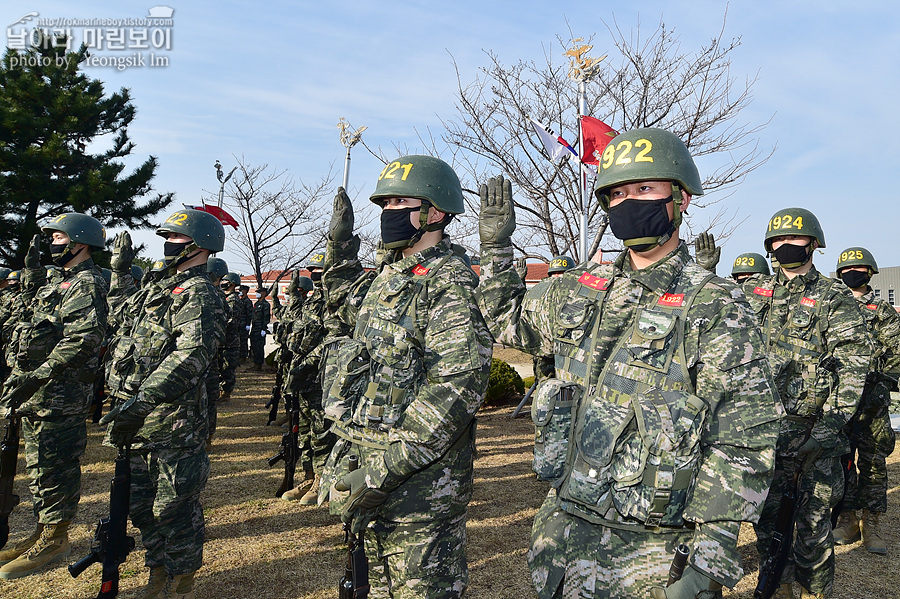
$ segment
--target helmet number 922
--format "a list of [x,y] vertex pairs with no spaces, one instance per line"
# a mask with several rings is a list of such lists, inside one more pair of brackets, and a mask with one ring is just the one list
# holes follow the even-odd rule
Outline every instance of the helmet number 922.
[[[620,166],[629,164],[633,162],[653,162],[653,157],[649,154],[652,149],[652,143],[648,140],[643,138],[635,141],[633,145],[631,141],[627,140],[623,140],[615,146],[611,144],[607,145],[602,155],[603,161],[600,168],[606,169],[614,164]],[[633,160],[630,155],[634,148],[639,149]]]
[[402,164],[397,161],[387,164],[379,176],[378,180],[387,179],[394,179],[396,175],[395,174],[399,169],[403,169],[403,175],[400,177],[401,181],[406,181],[412,169],[413,165],[412,163]]
[[794,217],[788,214],[774,217],[769,221],[768,231],[783,229],[791,229],[792,227],[802,231],[803,229],[803,221],[802,216]]
[[184,224],[188,217],[187,213],[180,212],[176,212],[169,217],[165,222],[170,223],[176,225],[180,225]]
[[839,262],[845,262],[851,260],[865,260],[863,253],[859,250],[849,250],[841,253]]

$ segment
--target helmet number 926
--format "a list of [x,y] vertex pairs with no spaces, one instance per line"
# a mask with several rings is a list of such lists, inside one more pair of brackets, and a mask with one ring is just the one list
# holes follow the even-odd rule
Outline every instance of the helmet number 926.
[[403,169],[403,175],[400,177],[401,181],[406,181],[412,169],[413,165],[412,163],[402,164],[398,161],[394,161],[385,166],[378,178],[379,181],[383,179],[394,179],[396,175],[395,174],[399,169]]
[[845,262],[851,260],[863,260],[865,259],[862,251],[858,250],[849,250],[851,251],[842,252],[840,256],[840,262]]
[[735,261],[734,266],[751,266],[749,267],[755,266],[755,258],[746,256],[740,256]]
[[[633,162],[653,162],[653,157],[649,155],[652,148],[652,144],[649,140],[641,138],[633,143],[628,140],[623,140],[615,146],[611,144],[607,145],[603,153],[601,168],[606,169],[614,164],[620,166],[629,164]],[[630,156],[631,152],[635,148],[639,149],[633,160]]]
[[803,223],[802,216],[794,217],[788,214],[774,217],[769,221],[768,231],[783,229],[791,229],[792,227],[802,231],[803,229]]
[[186,213],[181,212],[177,212],[169,217],[165,222],[170,223],[176,225],[180,225],[184,224],[188,217]]

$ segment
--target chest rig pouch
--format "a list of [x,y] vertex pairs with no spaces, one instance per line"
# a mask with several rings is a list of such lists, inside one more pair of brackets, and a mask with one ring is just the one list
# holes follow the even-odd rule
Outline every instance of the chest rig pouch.
[[30,370],[35,368],[45,361],[63,336],[63,325],[57,314],[57,308],[61,305],[64,291],[72,284],[72,280],[64,282],[52,281],[43,286],[37,293],[34,299],[33,315],[31,319],[19,325],[18,336],[18,346],[16,356],[16,363],[22,370]]
[[[579,403],[573,434],[576,447],[569,453],[567,475],[560,492],[564,507],[571,501],[601,520],[629,518],[648,526],[680,526],[684,524],[683,512],[698,469],[701,452],[700,442],[708,410],[706,403],[694,394],[684,344],[687,313],[697,293],[713,275],[689,263],[668,292],[658,297],[656,303],[640,302],[629,330],[620,334],[595,383],[588,386],[589,394]],[[592,337],[598,337],[598,326],[594,324]],[[587,364],[584,371],[591,372],[591,365]],[[593,348],[587,356],[597,355]]]

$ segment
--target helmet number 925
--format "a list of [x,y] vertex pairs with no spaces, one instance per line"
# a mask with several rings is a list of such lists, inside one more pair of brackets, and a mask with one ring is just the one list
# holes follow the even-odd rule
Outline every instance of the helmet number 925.
[[169,217],[165,222],[170,223],[176,225],[180,225],[184,224],[188,217],[186,213],[181,212],[177,212]]
[[755,266],[755,260],[753,257],[743,256],[739,256],[735,261],[734,266],[751,266],[749,267]]
[[769,221],[768,231],[783,229],[791,229],[792,227],[802,231],[803,229],[803,221],[802,216],[794,217],[788,214],[774,217]]
[[[649,155],[652,148],[652,144],[649,140],[642,138],[633,143],[628,140],[623,140],[615,146],[611,144],[607,145],[602,155],[603,161],[600,168],[606,169],[613,165],[626,165],[635,162],[654,162],[653,157]],[[639,149],[633,160],[630,156],[631,152],[635,148]]]
[[862,251],[858,250],[849,250],[851,251],[842,252],[840,256],[840,262],[845,262],[851,260],[863,260],[865,259]]
[[413,165],[412,163],[402,164],[398,161],[394,161],[385,166],[378,179],[379,181],[383,179],[394,179],[396,175],[395,174],[399,169],[403,169],[403,175],[400,177],[401,181],[406,181],[412,169]]

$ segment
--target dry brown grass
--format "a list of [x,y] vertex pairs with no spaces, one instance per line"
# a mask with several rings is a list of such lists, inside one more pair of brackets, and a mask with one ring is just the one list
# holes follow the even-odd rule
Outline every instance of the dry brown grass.
[[[276,451],[281,430],[264,426],[266,418],[263,407],[273,380],[272,374],[240,370],[238,387],[230,402],[220,406],[219,430],[212,454],[212,473],[203,498],[207,524],[205,563],[198,576],[197,595],[198,599],[267,598],[336,598],[336,585],[342,573],[345,550],[338,518],[321,509],[286,503],[273,496],[283,470],[267,467],[263,459]],[[469,513],[470,598],[482,599],[534,597],[525,559],[532,519],[547,489],[530,474],[532,427],[529,418],[508,419],[512,405],[486,409],[479,417],[475,492]],[[847,599],[900,596],[900,550],[896,520],[900,497],[896,483],[889,494],[889,511],[885,529],[891,548],[889,557],[871,556],[859,544],[838,549],[836,597]],[[84,495],[72,533],[73,551],[70,562],[86,554],[96,521],[108,508],[108,486],[112,471],[113,450],[99,446],[100,431],[92,426],[84,466]],[[73,581],[62,563],[30,578],[0,582],[0,598],[84,598],[96,596],[101,573],[96,565]],[[756,581],[756,559],[752,529],[747,526],[740,537],[747,576],[728,597],[750,598]],[[121,596],[142,584],[146,576],[138,530],[131,529],[139,544],[122,568]],[[33,528],[29,493],[22,475],[15,482],[23,501],[11,517],[12,540],[23,537]],[[900,460],[895,452],[890,461],[892,481],[900,480]],[[497,356],[515,361],[515,354]]]

